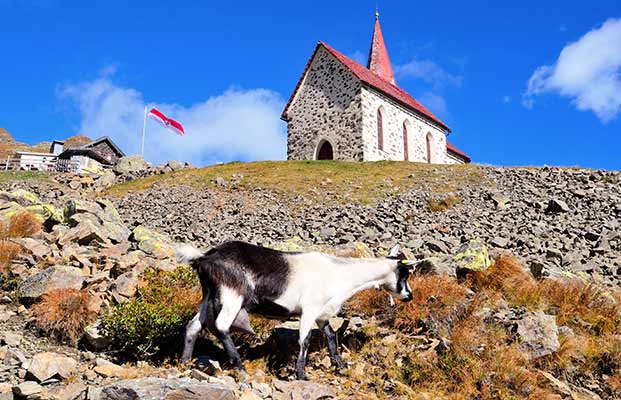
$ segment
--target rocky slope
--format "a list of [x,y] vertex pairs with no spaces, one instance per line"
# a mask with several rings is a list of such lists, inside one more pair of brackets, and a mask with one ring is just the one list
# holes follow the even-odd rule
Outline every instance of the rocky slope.
[[[182,178],[176,186],[164,181],[148,189],[112,198],[125,222],[130,225],[141,224],[168,233],[174,240],[194,242],[206,248],[229,238],[269,244],[299,237],[305,243],[331,245],[359,241],[368,245],[377,253],[398,242],[404,245],[420,258],[441,254],[453,254],[462,241],[477,237],[497,251],[508,251],[522,258],[535,274],[559,274],[563,271],[596,276],[609,284],[618,285],[621,277],[621,173],[595,170],[552,168],[492,168],[470,167],[484,172],[479,182],[464,184],[455,181],[451,167],[420,166],[439,171],[437,179],[445,183],[435,190],[427,184],[421,186],[416,171],[397,184],[385,177],[380,187],[385,196],[367,205],[343,199],[344,187],[334,187],[329,178],[302,194],[289,195],[285,190],[262,188],[239,176],[216,177],[200,186],[184,186]],[[459,203],[444,212],[430,211],[430,201],[452,195],[459,199]],[[442,192],[443,187],[456,187],[451,193]],[[285,176],[292,172],[286,170],[272,173]]]
[[[57,176],[42,180],[0,179],[0,220],[27,210],[44,222],[44,232],[30,237],[3,239],[20,246],[23,254],[10,260],[0,283],[0,399],[23,398],[95,399],[208,398],[279,399],[368,398],[544,398],[583,399],[616,398],[621,394],[621,345],[621,297],[583,281],[618,287],[621,263],[621,176],[618,172],[549,168],[449,167],[392,163],[361,165],[282,163],[237,164],[194,171],[177,162],[154,168],[132,161],[130,169],[105,176]],[[167,363],[139,361],[124,365],[98,321],[83,330],[78,347],[59,343],[38,327],[33,306],[61,288],[88,293],[88,310],[100,317],[142,295],[145,270],[175,271],[174,242],[190,241],[205,248],[227,239],[241,239],[286,250],[317,249],[348,256],[380,256],[397,241],[414,257],[428,259],[411,283],[417,296],[413,302],[393,309],[382,295],[365,292],[330,322],[339,335],[349,368],[340,374],[334,373],[321,336],[315,331],[309,363],[311,382],[289,382],[292,358],[297,350],[295,323],[268,325],[263,336],[241,345],[249,374],[243,377],[218,368],[225,360],[212,344],[204,343],[198,352],[209,356],[191,367]],[[519,256],[526,272],[519,263],[500,258],[493,266],[486,252],[509,253]]]

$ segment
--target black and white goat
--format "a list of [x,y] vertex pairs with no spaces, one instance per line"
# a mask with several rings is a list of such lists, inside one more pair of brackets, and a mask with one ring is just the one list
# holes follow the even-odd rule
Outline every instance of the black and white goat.
[[337,348],[336,335],[328,323],[329,318],[337,314],[344,302],[361,290],[374,287],[384,288],[403,301],[412,300],[412,294],[407,280],[412,266],[403,256],[398,245],[394,247],[387,258],[370,259],[340,258],[316,252],[284,252],[237,241],[227,242],[204,253],[188,245],[181,246],[177,251],[179,261],[192,265],[197,271],[202,287],[203,299],[197,314],[187,325],[182,362],[187,362],[192,356],[195,341],[203,328],[207,328],[219,339],[235,367],[243,369],[240,357],[228,331],[233,327],[254,333],[249,323],[248,312],[278,319],[286,319],[292,316],[300,316],[299,338],[300,350],[296,366],[297,379],[305,379],[305,363],[312,325],[316,324],[326,335],[330,354],[334,364],[340,369],[345,367]]

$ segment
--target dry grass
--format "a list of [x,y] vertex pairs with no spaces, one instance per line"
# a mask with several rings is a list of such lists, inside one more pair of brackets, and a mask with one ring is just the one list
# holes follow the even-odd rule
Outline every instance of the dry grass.
[[61,340],[76,343],[81,336],[85,327],[93,320],[95,316],[88,306],[90,297],[87,291],[74,289],[58,289],[45,294],[42,298],[42,300],[31,308],[32,313],[36,326],[44,331],[48,334]]
[[[351,353],[352,366],[362,365],[364,373],[359,376],[354,371],[350,375],[352,391],[373,393],[381,398],[391,398],[402,395],[408,398],[481,399],[556,399],[553,385],[539,372],[545,371],[562,380],[579,385],[586,379],[598,379],[605,395],[615,397],[621,389],[621,299],[618,292],[578,280],[555,281],[551,280],[535,281],[515,257],[499,256],[488,270],[472,274],[462,283],[436,276],[410,277],[414,298],[411,303],[398,303],[394,308],[390,306],[386,294],[376,290],[362,291],[349,302],[346,311],[374,316],[398,336],[398,341],[388,345],[379,338],[368,341],[359,353]],[[479,311],[485,307],[492,309],[505,300],[512,307],[520,306],[555,314],[559,326],[570,326],[576,334],[561,337],[561,347],[552,354],[536,360],[529,360],[506,328],[483,318]],[[427,349],[417,341],[421,334],[442,339],[436,347]],[[368,334],[373,339],[382,329],[375,326]],[[387,379],[397,383],[387,388],[385,383]]]
[[8,237],[15,238],[31,237],[39,234],[42,230],[42,223],[34,214],[26,211],[14,214],[10,219],[8,226]]
[[21,253],[21,246],[6,240],[0,240],[0,274],[6,273],[9,263]]
[[452,194],[448,196],[440,199],[432,199],[428,200],[427,206],[429,211],[436,212],[443,212],[454,207],[454,206],[461,203],[462,199],[456,195]]
[[[381,199],[392,193],[398,193],[410,189],[423,187],[436,193],[447,193],[457,190],[465,185],[477,185],[484,184],[486,180],[483,168],[473,165],[433,165],[422,163],[383,161],[379,162],[312,161],[282,161],[280,162],[258,162],[242,163],[236,162],[197,169],[180,171],[170,174],[154,176],[121,184],[110,188],[105,194],[115,196],[122,196],[129,191],[139,191],[148,189],[156,185],[174,185],[185,184],[200,188],[214,185],[212,181],[217,177],[222,177],[228,182],[234,179],[240,180],[237,188],[246,189],[263,188],[294,196],[300,195],[316,198],[318,193],[331,193],[335,196],[321,196],[321,201],[334,201],[337,196],[350,202],[370,203]],[[385,183],[390,176],[390,184]]]
[[12,238],[29,237],[38,234],[41,230],[42,226],[40,221],[31,213],[27,212],[22,212],[12,216],[9,220],[0,220],[0,274],[6,273],[9,263],[22,252],[22,248],[18,244],[14,243],[8,239]]

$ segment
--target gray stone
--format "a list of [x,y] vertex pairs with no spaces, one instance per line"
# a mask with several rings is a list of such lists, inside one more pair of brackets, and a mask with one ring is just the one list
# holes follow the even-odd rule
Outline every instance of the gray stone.
[[109,346],[110,342],[109,338],[101,332],[101,320],[97,320],[86,327],[84,333],[84,337],[87,342],[92,349],[97,351],[101,351]]
[[150,164],[145,161],[143,157],[136,155],[132,156],[128,156],[120,158],[114,168],[113,167],[114,172],[120,175],[136,173],[144,171],[150,168]]
[[189,378],[175,378],[169,379],[148,377],[136,379],[122,380],[113,383],[103,387],[99,399],[102,400],[169,400],[178,399],[197,400],[202,399],[225,400],[232,400],[236,399],[234,392],[230,388],[220,384],[203,382]]
[[494,237],[490,242],[493,246],[501,248],[506,248],[509,243],[509,240],[505,238],[501,237]]
[[26,397],[41,393],[44,391],[44,388],[36,382],[32,381],[25,381],[18,385],[13,388],[13,393],[18,396]]
[[556,213],[567,212],[570,210],[567,204],[563,201],[559,199],[550,199],[547,206],[546,211],[547,212]]
[[45,381],[56,376],[66,379],[77,370],[77,361],[69,357],[57,353],[47,352],[36,354],[31,361],[28,369],[28,373],[40,382]]
[[173,172],[181,170],[184,168],[184,164],[178,161],[174,160],[171,160],[167,162],[167,165]]
[[81,269],[67,266],[57,265],[48,268],[28,278],[19,286],[18,290],[20,299],[25,300],[33,300],[38,298],[44,294],[57,289],[81,289],[84,281],[84,277]]
[[519,339],[519,348],[533,359],[539,358],[546,355],[551,354],[559,349],[560,345],[558,337],[558,330],[554,316],[548,315],[540,311],[536,312],[527,312],[521,319],[517,321],[517,335]]
[[17,333],[11,332],[3,332],[5,333],[0,333],[0,338],[3,343],[9,346],[15,347],[19,346],[21,342],[23,339],[23,335]]
[[321,384],[309,381],[296,381],[288,382],[275,379],[272,382],[275,390],[283,394],[279,396],[275,394],[274,397],[282,399],[303,400],[310,400],[329,399],[336,398],[336,394],[332,388],[326,385]]

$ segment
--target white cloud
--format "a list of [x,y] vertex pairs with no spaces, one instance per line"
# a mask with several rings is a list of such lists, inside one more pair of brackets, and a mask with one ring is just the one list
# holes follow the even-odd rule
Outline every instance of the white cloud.
[[449,114],[447,106],[445,99],[441,96],[437,94],[430,92],[425,92],[420,96],[419,101],[435,115],[441,118],[446,118]]
[[602,122],[607,122],[615,118],[621,111],[621,19],[609,19],[601,27],[591,30],[578,40],[564,47],[554,65],[546,65],[538,67],[533,73],[529,80],[527,89],[523,96],[523,106],[532,109],[536,95],[552,92],[570,98],[578,110],[584,111],[588,110],[593,111]]
[[398,79],[401,79],[411,77],[421,79],[427,83],[434,85],[434,87],[439,87],[448,85],[453,86],[460,87],[462,83],[462,77],[449,73],[437,64],[428,60],[418,60],[414,59],[405,64],[395,66],[395,73]]
[[[156,102],[147,104],[156,107],[168,116],[177,120],[183,124],[187,135],[182,137],[172,133],[152,121],[147,120],[147,132],[145,142],[145,158],[154,163],[161,163],[171,159],[191,162],[199,166],[218,161],[284,159],[286,155],[286,136],[284,124],[278,119],[285,102],[278,93],[265,89],[245,90],[232,88],[219,95],[210,97],[204,101],[187,107],[181,105]],[[96,80],[63,86],[59,91],[60,98],[71,102],[77,107],[80,117],[78,133],[92,137],[109,136],[128,154],[139,154],[145,102],[142,93],[135,89],[121,87],[112,82],[110,75],[115,69],[107,69],[101,77]]]
[[368,56],[366,55],[362,52],[358,50],[355,51],[355,52],[349,55],[349,59],[350,58],[355,61],[364,66],[367,66]]

